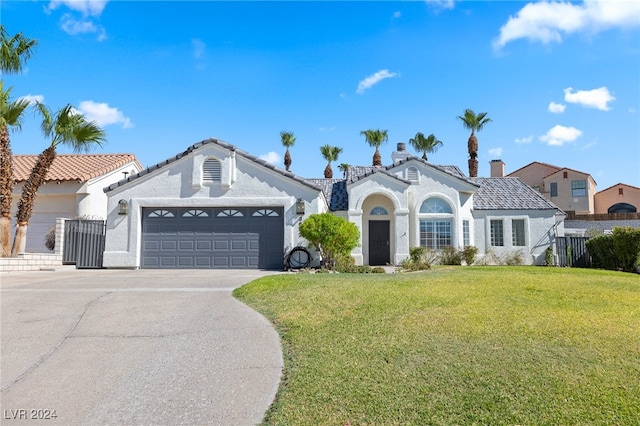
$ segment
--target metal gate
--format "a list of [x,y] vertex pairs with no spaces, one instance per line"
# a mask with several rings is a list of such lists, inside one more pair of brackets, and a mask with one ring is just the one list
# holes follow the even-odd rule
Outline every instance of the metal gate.
[[590,238],[586,237],[556,237],[556,246],[559,262],[559,266],[566,267],[576,267],[587,268],[591,267],[591,258],[586,247],[585,242]]
[[65,233],[63,253],[63,264],[75,264],[77,269],[98,269],[103,267],[103,257],[105,242],[105,221],[101,220],[65,220]]

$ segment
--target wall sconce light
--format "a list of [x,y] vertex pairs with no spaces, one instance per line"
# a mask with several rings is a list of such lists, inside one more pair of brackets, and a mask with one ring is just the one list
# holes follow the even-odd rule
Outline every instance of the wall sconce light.
[[304,215],[305,213],[305,203],[303,199],[299,198],[296,202],[296,214],[300,215]]
[[119,199],[118,206],[119,207],[118,214],[121,215],[127,215],[128,211],[128,204],[126,200],[122,199],[120,201]]

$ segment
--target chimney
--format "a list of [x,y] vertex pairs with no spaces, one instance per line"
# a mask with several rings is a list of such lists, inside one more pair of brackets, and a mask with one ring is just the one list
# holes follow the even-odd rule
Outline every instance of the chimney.
[[496,160],[491,160],[490,163],[490,176],[493,177],[504,177],[505,173],[505,164],[502,160],[498,159]]
[[392,153],[392,160],[393,164],[396,164],[403,160],[412,156],[414,155],[410,152],[406,150],[406,144],[402,142],[398,142],[397,145],[397,150]]

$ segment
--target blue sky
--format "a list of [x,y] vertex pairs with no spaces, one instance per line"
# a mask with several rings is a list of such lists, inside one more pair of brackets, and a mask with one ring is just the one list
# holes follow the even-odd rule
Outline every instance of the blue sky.
[[[339,176],[338,164],[370,165],[373,152],[359,132],[366,129],[388,129],[389,141],[380,149],[386,165],[398,142],[406,142],[418,132],[433,134],[445,144],[428,159],[435,164],[457,165],[467,174],[467,131],[457,118],[467,108],[486,113],[493,120],[479,134],[479,176],[488,176],[490,159],[503,159],[508,173],[536,160],[591,173],[601,190],[620,182],[640,186],[640,0],[619,1],[553,2],[408,1],[398,2],[196,2],[104,1],[1,1],[0,18],[10,35],[19,32],[39,41],[39,47],[21,75],[3,77],[13,88],[12,96],[37,99],[55,110],[69,103],[103,126],[109,142],[98,153],[133,153],[147,167],[173,156],[205,138],[215,137],[282,167],[283,150],[278,133],[283,130],[293,131],[298,140],[291,150],[293,172],[304,177],[321,177],[326,164],[318,147],[327,144],[344,148],[333,170]],[[15,154],[40,153],[47,145],[35,116],[29,114],[20,132],[10,135]]]

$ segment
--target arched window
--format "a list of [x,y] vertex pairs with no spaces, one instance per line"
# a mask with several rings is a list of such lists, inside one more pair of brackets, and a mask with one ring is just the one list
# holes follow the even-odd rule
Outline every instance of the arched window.
[[626,203],[618,203],[613,205],[608,209],[608,213],[636,213],[637,211],[636,207],[630,204]]
[[275,211],[271,209],[260,209],[255,211],[252,215],[252,216],[257,217],[276,217],[280,215]]
[[428,199],[423,202],[420,208],[420,213],[445,213],[452,214],[453,212],[450,205],[445,201],[439,198],[433,198]]
[[380,206],[376,206],[371,210],[370,215],[387,215],[389,214],[387,210],[384,207]]
[[237,210],[233,209],[228,209],[220,211],[217,215],[217,217],[243,217],[244,215],[243,213]]
[[174,213],[171,211],[162,209],[158,209],[153,211],[148,214],[148,217],[175,217]]
[[182,214],[182,217],[209,217],[208,213],[202,210],[198,209],[193,209],[187,211]]
[[203,183],[217,183],[221,182],[221,164],[219,160],[215,159],[207,159],[203,164]]

